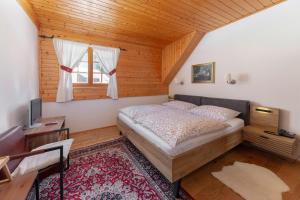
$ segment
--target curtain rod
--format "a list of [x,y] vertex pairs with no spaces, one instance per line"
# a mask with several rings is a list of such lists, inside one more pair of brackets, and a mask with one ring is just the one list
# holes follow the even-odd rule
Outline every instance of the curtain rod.
[[[55,35],[49,36],[43,35],[39,35],[40,38],[47,39],[53,39],[54,37],[58,37],[59,39],[59,36],[53,36]],[[118,48],[122,51],[126,51],[128,50],[120,47]]]

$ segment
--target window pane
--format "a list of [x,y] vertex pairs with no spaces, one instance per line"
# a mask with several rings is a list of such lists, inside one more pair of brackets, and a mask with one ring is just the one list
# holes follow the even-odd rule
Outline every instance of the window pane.
[[97,84],[98,83],[103,83],[107,84],[108,82],[108,77],[104,72],[104,70],[102,66],[101,67],[101,63],[98,58],[94,53],[93,56],[93,83]]
[[72,73],[72,83],[88,83],[88,74],[86,73]]
[[72,74],[72,82],[75,83],[88,83],[88,53],[86,53],[79,64],[78,67],[74,68]]
[[94,73],[93,76],[93,83],[101,83],[101,74],[100,73],[98,74]]
[[109,81],[109,76],[107,74],[103,74],[102,79],[102,83],[108,83]]
[[88,62],[88,51],[83,57],[81,61],[84,62]]
[[77,79],[78,83],[88,83],[88,73],[78,73],[77,75]]
[[78,72],[87,73],[88,71],[88,63],[86,62],[80,62],[77,68],[78,68]]

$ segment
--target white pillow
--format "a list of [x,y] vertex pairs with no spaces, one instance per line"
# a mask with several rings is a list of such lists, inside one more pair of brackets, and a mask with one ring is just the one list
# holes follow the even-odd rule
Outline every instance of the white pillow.
[[[60,151],[58,150],[53,150],[55,151],[51,151],[31,156],[24,158],[15,170],[12,175],[13,176],[23,175],[25,174],[33,171],[42,169],[59,162],[60,156]],[[63,156],[64,160],[66,160],[69,154],[70,149],[74,139],[66,139],[68,140],[64,140],[52,143],[46,144],[32,150],[31,152],[59,146],[63,146]]]
[[193,114],[198,115],[203,117],[217,120],[222,121],[227,121],[236,118],[240,113],[240,112],[230,109],[222,107],[215,106],[209,105],[201,105],[203,106],[199,106],[190,110]]
[[197,105],[190,103],[182,101],[174,100],[173,101],[167,102],[162,104],[162,105],[178,109],[185,110],[189,110],[193,108],[197,107]]

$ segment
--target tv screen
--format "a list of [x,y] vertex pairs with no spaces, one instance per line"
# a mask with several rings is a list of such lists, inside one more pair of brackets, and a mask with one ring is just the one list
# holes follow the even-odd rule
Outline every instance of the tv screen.
[[30,105],[30,124],[33,125],[36,123],[40,122],[40,120],[42,116],[42,102],[41,98],[39,98],[31,100]]

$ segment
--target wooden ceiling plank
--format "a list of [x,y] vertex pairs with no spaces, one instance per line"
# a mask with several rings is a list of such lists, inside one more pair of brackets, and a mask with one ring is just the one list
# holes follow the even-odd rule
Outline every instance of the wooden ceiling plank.
[[74,27],[73,29],[71,24],[63,24],[59,25],[59,24],[50,23],[48,24],[46,23],[41,25],[44,27],[50,27],[48,28],[63,30],[71,32],[69,31],[71,31],[78,34],[78,33],[82,33],[85,35],[96,35],[104,37],[109,38],[120,41],[125,41],[130,42],[136,44],[141,44],[147,46],[157,47],[161,48],[170,42],[164,42],[157,40],[145,39],[147,38],[141,38],[126,36],[119,34],[115,34],[107,32],[93,31],[86,30],[78,28],[78,26],[77,25],[72,26]]
[[[175,9],[177,8],[171,7],[167,7],[159,3],[156,2],[158,1],[150,1],[146,3],[148,4],[141,4],[137,5],[138,0],[129,1],[131,0],[128,0],[124,1],[118,1],[120,2],[132,5],[136,4],[136,6],[138,6],[144,9],[145,11],[151,8],[156,10],[156,12],[152,13],[152,16],[157,17],[160,22],[160,20],[162,17],[162,16],[168,15],[168,18],[171,19],[173,18],[175,20],[170,21],[170,24],[179,23],[182,25],[185,24],[185,25],[189,25],[190,29],[192,27],[191,31],[192,30],[195,30],[196,25],[194,24],[200,24],[200,22],[199,21],[193,22],[195,21],[190,21],[186,16],[184,17],[177,12],[179,11]],[[207,23],[203,25],[203,29],[199,30],[200,31],[206,31],[213,27],[209,24]],[[166,11],[164,10],[169,9]],[[153,11],[154,10],[150,11],[153,12]],[[211,27],[206,27],[209,26]]]
[[[68,13],[67,13],[63,10],[65,9],[62,5],[58,5],[55,7],[48,5],[47,7],[40,5],[36,5],[36,7],[35,8],[39,10],[44,10],[51,11],[65,15],[70,16],[76,17],[84,19],[87,19],[91,21],[96,22],[100,20],[104,20],[109,23],[119,23],[119,26],[122,26],[124,23],[124,21],[118,21],[111,18],[101,16],[96,13],[89,13],[81,12],[70,7],[69,10],[72,12]],[[131,23],[131,21],[127,22],[126,26],[130,26],[130,29],[141,29],[138,27],[144,28],[149,30],[147,31],[155,31],[157,30],[153,27],[149,26],[145,26],[144,23],[141,23],[141,25],[137,26],[136,23]],[[53,9],[54,7],[55,9],[55,10]],[[92,10],[88,11],[91,12],[91,11]]]
[[[151,7],[151,6],[144,7],[144,5],[140,4],[137,3],[140,1],[134,0],[132,1],[128,0],[122,1],[124,0],[118,0],[118,2],[117,3],[121,5],[126,7],[127,10],[132,10],[135,12],[144,14],[154,20],[158,23],[162,23],[160,22],[165,21],[167,22],[169,26],[177,24],[178,25],[182,28],[183,27],[185,27],[189,29],[194,25],[193,23],[187,20],[184,20],[177,16],[172,15],[168,12],[165,12],[155,7]],[[104,0],[99,0],[102,1]],[[152,0],[151,3],[153,2]]]
[[[166,34],[168,34],[173,33],[174,35],[175,31],[170,30],[169,33]],[[175,30],[180,30],[179,27],[175,27]],[[180,35],[184,34],[182,33],[178,34]],[[170,26],[164,25],[167,27],[168,27]],[[182,27],[182,25],[179,26]],[[178,36],[178,35],[176,36],[177,38]],[[173,27],[172,29],[174,30]],[[34,0],[33,2],[35,2]],[[38,4],[37,2],[36,4]],[[128,20],[128,19],[127,18],[127,20]],[[124,19],[124,21],[125,21],[125,20]],[[148,30],[148,32],[149,32],[149,31]],[[152,30],[152,32],[153,32],[153,31]]]
[[273,4],[274,3],[270,0],[257,0],[264,5],[266,7],[272,6]]
[[[148,25],[151,26],[157,26],[157,23],[153,23],[153,20],[145,20],[140,16],[126,15],[122,14],[122,10],[118,10],[116,11],[113,9],[108,8],[104,7],[105,6],[100,7],[95,4],[94,3],[92,7],[91,5],[93,4],[87,3],[89,4],[84,4],[86,8],[85,8],[81,10],[76,9],[79,8],[81,4],[86,1],[81,1],[74,0],[70,1],[73,5],[69,5],[69,9],[70,8],[74,9],[75,12],[79,12],[84,14],[92,18],[98,17],[99,19],[103,19],[107,17],[110,20],[116,22],[117,17],[118,17],[119,22],[127,22],[125,23],[135,22],[132,24],[138,24],[145,27]],[[53,0],[52,6],[55,5],[59,6],[63,8],[68,7],[68,3],[67,4],[62,4],[61,2],[55,3],[53,3],[54,2]],[[169,26],[164,26],[167,24],[162,24],[163,28],[171,31],[171,27],[170,29]],[[64,3],[69,2],[65,0]],[[37,2],[41,2],[40,0]],[[96,20],[95,18],[94,21]],[[123,21],[120,20],[125,20]]]
[[238,19],[244,16],[241,15],[241,14],[232,9],[221,2],[217,0],[205,0],[205,1],[218,8],[222,10],[229,15],[230,15],[236,19]]
[[[138,27],[131,27],[131,30],[129,31],[125,28],[128,26],[123,27],[125,26],[119,26],[118,28],[125,30],[129,32],[134,32],[133,31],[144,33],[143,32],[145,29]],[[148,30],[148,34],[147,35],[154,37],[156,36],[155,31],[156,30]],[[78,18],[78,20],[83,18],[79,17],[81,16],[78,17],[74,12],[71,17],[70,15],[69,17]],[[99,24],[98,28],[99,27],[100,27],[104,25],[110,26],[110,23],[106,22],[102,24]],[[55,14],[59,14],[64,15],[64,12],[63,11],[59,11],[57,10]],[[41,13],[45,12],[44,7]],[[95,25],[98,24],[98,22],[96,23],[94,22]],[[50,13],[51,11],[51,10],[49,11]],[[85,18],[88,19],[90,18]],[[166,35],[168,34],[167,32]],[[45,10],[47,11],[49,10]],[[39,11],[38,13],[40,13]],[[95,27],[97,26],[93,26]],[[113,30],[113,27],[112,28]],[[163,32],[162,33],[163,35]]]
[[258,10],[254,9],[256,8],[254,7],[246,1],[244,0],[232,0],[232,1],[244,9],[248,12],[250,13],[254,13]]
[[41,26],[40,30],[40,34],[45,35],[46,33],[46,35],[50,33],[56,36],[56,37],[60,37],[63,38],[80,42],[83,42],[90,41],[92,37],[93,44],[100,45],[104,45],[114,47],[131,48],[139,49],[142,51],[149,50],[157,52],[161,52],[161,48],[157,47],[150,47],[139,44],[132,43],[132,42],[116,40],[112,40],[108,38],[104,37],[99,37],[99,35],[89,34],[79,34],[71,31],[65,30],[52,29],[50,28]]
[[[281,3],[283,1],[281,0],[273,0],[271,1],[275,4]],[[284,0],[284,1],[285,1],[286,0]]]
[[[215,6],[213,11],[211,8],[211,6],[207,6],[207,4],[203,4],[203,1],[201,0],[195,0],[197,1],[191,0],[185,0],[181,2],[183,2],[191,7],[192,7],[198,11],[196,12],[202,13],[208,16],[220,21],[223,24],[229,23],[230,21],[234,19],[234,17],[229,15],[223,11],[219,9],[216,7]],[[220,12],[217,13],[215,12],[216,10]]]
[[265,8],[263,4],[258,0],[246,0],[248,4],[252,5],[256,10],[261,10]]
[[55,29],[61,29],[86,35],[93,34],[97,34],[111,38],[116,38],[120,37],[123,41],[127,39],[131,41],[135,39],[140,43],[151,44],[157,43],[156,47],[168,44],[189,33],[196,30],[204,34],[237,20],[273,5],[284,0],[175,0],[79,0],[28,0],[32,5],[33,9],[41,20],[44,26],[48,26]]
[[200,25],[204,25],[207,24],[214,27],[219,26],[223,24],[223,21],[220,20],[215,18],[212,16],[208,15],[205,13],[199,13],[198,10],[193,7],[189,5],[184,2],[180,1],[165,0],[160,2],[160,4],[164,6],[163,8],[168,12],[170,12],[170,4],[174,6],[173,10],[172,15],[176,15],[176,14],[180,13],[179,17],[182,18],[187,18],[187,20],[193,20],[193,23],[197,23],[197,21],[200,22]]
[[[171,15],[167,12],[161,12],[156,8],[153,9],[155,10],[151,10],[151,13],[147,14],[150,9],[149,10],[149,6],[146,8],[145,8],[140,4],[135,4],[136,0],[132,2],[131,2],[128,0],[124,1],[120,0],[118,2],[118,4],[123,5],[125,6],[127,10],[131,8],[134,12],[138,12],[140,14],[145,14],[150,18],[155,19],[156,23],[157,26],[158,22],[160,24],[165,23],[163,22],[167,23],[166,26],[175,26],[180,29],[182,29],[183,26],[187,28],[187,30],[194,30],[196,25],[200,22],[192,23],[188,20],[183,21],[183,19],[175,15]],[[212,27],[205,27],[204,25],[205,29],[204,28],[200,31],[206,31],[210,29]],[[175,18],[173,17],[177,17],[178,20],[170,20],[171,18]]]
[[[59,23],[54,23],[50,22],[41,24],[42,27],[48,27],[54,29],[64,30],[67,31],[71,31],[77,34],[81,32],[85,35],[96,35],[120,41],[126,41],[131,42],[135,44],[142,44],[148,46],[158,47],[160,48],[164,46],[168,43],[170,43],[168,41],[156,40],[151,39],[143,37],[144,38],[140,38],[128,36],[121,34],[115,34],[110,32],[96,31],[85,30],[79,27],[81,27],[82,26],[74,25],[74,27],[78,27],[76,28],[78,29],[72,28],[71,29],[72,25],[67,23],[67,25],[64,23],[60,21],[60,25]],[[41,17],[41,21],[43,21],[42,19]]]
[[223,24],[222,22],[223,25],[228,23],[231,21],[237,19],[232,15],[231,15],[226,12],[225,12],[221,9],[211,4],[210,2],[201,0],[186,0],[185,2],[190,4],[191,6],[195,7],[198,11],[207,13],[210,16],[214,16],[212,17],[217,18],[221,20],[222,20]]
[[[179,23],[181,22],[177,20],[175,21],[170,21],[170,17],[172,16],[164,16],[160,15],[158,16],[156,15],[157,11],[154,11],[151,15],[147,14],[146,14],[147,12],[146,11],[148,10],[140,10],[144,8],[142,8],[137,7],[140,5],[134,5],[133,3],[129,3],[128,4],[128,0],[126,1],[118,1],[118,4],[115,5],[122,6],[126,7],[126,11],[129,10],[133,11],[136,14],[140,15],[144,15],[145,18],[145,13],[146,15],[147,17],[153,21],[155,21],[155,25],[159,24],[156,22],[158,22],[161,24],[166,23],[167,26],[175,26],[178,28],[183,26],[188,27],[187,24],[189,23]],[[127,4],[124,5],[124,3],[127,3]]]
[[241,14],[241,15],[245,16],[249,15],[249,12],[240,6],[235,3],[231,0],[218,0],[220,1],[229,7],[230,7]]

